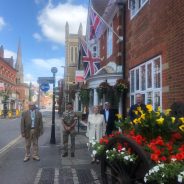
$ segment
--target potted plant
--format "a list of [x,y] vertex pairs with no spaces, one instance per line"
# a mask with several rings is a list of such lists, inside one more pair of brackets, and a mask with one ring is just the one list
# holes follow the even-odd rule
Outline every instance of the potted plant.
[[100,99],[103,98],[103,94],[106,94],[110,88],[111,87],[107,82],[104,82],[100,83],[99,87],[97,87],[97,92]]
[[121,94],[126,91],[128,90],[128,85],[127,81],[126,81],[122,79],[118,79],[116,82],[115,86],[114,84],[114,89],[116,93]]

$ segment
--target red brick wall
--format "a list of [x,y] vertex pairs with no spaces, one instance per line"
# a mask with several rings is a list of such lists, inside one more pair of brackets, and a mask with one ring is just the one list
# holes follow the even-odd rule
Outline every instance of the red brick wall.
[[163,92],[162,99],[163,107],[164,109],[170,106],[173,102],[178,101],[184,101],[184,33],[184,1],[178,0],[150,0],[139,12],[131,21],[130,18],[130,11],[126,9],[127,12],[126,17],[126,76],[128,79],[129,70],[142,63],[158,55],[162,55],[162,62],[164,70],[162,72],[162,81],[163,87],[167,87],[168,91]]
[[[113,33],[113,52],[111,56],[107,58],[107,30],[103,35],[100,41],[100,57],[103,58],[101,62],[101,66],[103,67],[104,66],[109,62],[112,61],[118,63],[116,64],[120,64],[121,60],[121,58],[118,54],[118,52],[122,52],[119,50],[121,49],[119,43],[116,41],[118,40],[117,36]],[[114,17],[113,20],[113,29],[116,33],[118,36],[120,33],[121,29],[119,28],[118,27],[120,23],[120,17],[118,12]]]

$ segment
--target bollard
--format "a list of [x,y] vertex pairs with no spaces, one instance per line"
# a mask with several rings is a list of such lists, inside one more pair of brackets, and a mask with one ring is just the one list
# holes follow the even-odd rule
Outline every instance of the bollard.
[[8,118],[12,118],[12,111],[8,111]]

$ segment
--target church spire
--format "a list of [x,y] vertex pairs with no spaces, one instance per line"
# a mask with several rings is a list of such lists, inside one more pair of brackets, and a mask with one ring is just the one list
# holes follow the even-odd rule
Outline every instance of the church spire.
[[17,83],[23,83],[24,82],[23,77],[23,70],[22,59],[22,55],[21,44],[20,39],[18,45],[17,57],[15,67],[17,71]]

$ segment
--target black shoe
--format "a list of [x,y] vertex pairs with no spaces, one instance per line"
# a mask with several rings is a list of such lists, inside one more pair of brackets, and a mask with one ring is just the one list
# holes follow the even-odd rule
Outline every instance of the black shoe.
[[65,153],[61,156],[63,157],[67,157],[68,155],[68,153]]
[[74,157],[76,155],[73,153],[71,153],[71,157]]

